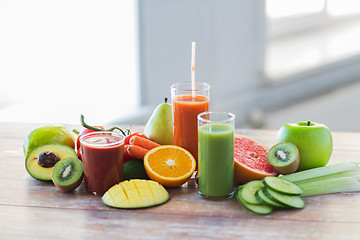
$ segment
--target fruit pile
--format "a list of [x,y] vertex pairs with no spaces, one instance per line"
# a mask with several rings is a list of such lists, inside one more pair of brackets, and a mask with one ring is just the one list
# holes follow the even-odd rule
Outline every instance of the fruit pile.
[[[294,124],[285,124],[279,130],[276,144],[270,148],[246,136],[236,136],[234,140],[234,182],[240,185],[236,194],[236,198],[244,207],[257,214],[269,214],[275,209],[291,208],[298,209],[305,207],[305,202],[302,197],[323,194],[360,190],[360,184],[358,178],[360,174],[358,163],[347,163],[330,166],[326,166],[332,152],[332,137],[330,131],[325,125],[314,123],[308,121]],[[165,188],[181,186],[190,179],[196,168],[196,161],[190,152],[183,148],[173,145],[172,111],[171,105],[165,102],[156,107],[146,126],[143,133],[137,132],[131,134],[129,129],[124,131],[116,127],[111,128],[105,131],[120,131],[125,135],[124,148],[123,181],[110,188],[102,197],[103,203],[109,206],[119,208],[140,208],[158,205],[167,202],[170,197]],[[87,133],[106,130],[101,126],[90,126],[84,122],[84,118],[81,114],[80,121],[84,129],[77,137],[76,141],[73,133],[63,126],[40,126],[29,133],[24,142],[25,167],[27,171],[33,178],[44,181],[52,181],[57,188],[65,192],[73,191],[81,184],[84,174],[81,149],[79,138]]]
[[52,181],[56,187],[62,191],[67,192],[72,191],[78,187],[81,183],[83,178],[83,167],[81,162],[78,158],[75,149],[75,142],[71,133],[67,128],[60,126],[42,126],[30,132],[25,140],[23,145],[25,158],[25,168],[30,175],[36,179],[46,181]]

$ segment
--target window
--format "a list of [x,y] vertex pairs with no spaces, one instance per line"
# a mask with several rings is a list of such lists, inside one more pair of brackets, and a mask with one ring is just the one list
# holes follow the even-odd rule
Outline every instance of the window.
[[63,1],[47,0],[13,0],[0,2],[0,77],[2,85],[0,89],[0,121],[17,121],[79,124],[80,113],[84,115],[90,122],[103,123],[126,115],[139,105],[138,67],[137,50],[138,45],[137,30],[137,4],[135,0],[122,1],[68,0]]
[[332,63],[349,59],[360,54],[360,46],[358,43],[360,39],[360,2],[356,0],[294,0],[290,1],[282,0],[266,0],[266,11],[268,26],[268,41],[266,53],[265,68],[266,75],[271,79],[275,79],[294,74],[314,68]]

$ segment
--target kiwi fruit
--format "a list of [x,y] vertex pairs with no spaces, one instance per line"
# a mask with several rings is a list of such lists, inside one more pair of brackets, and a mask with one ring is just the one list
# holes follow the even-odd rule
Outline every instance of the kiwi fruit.
[[270,164],[277,173],[284,174],[288,174],[292,173],[296,171],[299,165],[300,159],[300,157],[298,149],[295,144],[288,142],[282,142],[284,143],[279,143],[273,146],[268,152],[267,157]]
[[83,167],[82,163],[79,159],[71,157],[69,157],[57,162],[53,168],[51,176],[53,182],[56,187],[60,190],[64,192],[70,192],[74,190],[81,184],[83,177]]

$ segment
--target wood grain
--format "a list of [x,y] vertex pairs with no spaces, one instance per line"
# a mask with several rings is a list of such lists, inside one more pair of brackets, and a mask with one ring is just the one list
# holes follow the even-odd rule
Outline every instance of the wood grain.
[[[36,124],[23,124],[7,123],[0,126],[0,239],[179,239],[334,239],[359,239],[360,233],[360,192],[351,193],[333,194],[305,198],[306,206],[303,210],[286,210],[276,211],[267,216],[259,216],[244,209],[234,198],[223,201],[210,201],[200,198],[197,192],[197,186],[193,179],[179,188],[168,188],[171,198],[167,203],[156,207],[134,210],[126,210],[111,208],[103,204],[99,196],[94,196],[86,192],[84,181],[77,190],[71,193],[63,193],[57,190],[53,184],[36,180],[30,177],[25,170],[22,143],[27,133],[37,126]],[[348,133],[334,132],[334,150],[329,164],[341,161],[360,160],[360,133]],[[276,130],[256,130],[238,129],[236,133],[249,136],[270,147],[276,140]],[[142,126],[134,126],[133,129],[141,130]]]

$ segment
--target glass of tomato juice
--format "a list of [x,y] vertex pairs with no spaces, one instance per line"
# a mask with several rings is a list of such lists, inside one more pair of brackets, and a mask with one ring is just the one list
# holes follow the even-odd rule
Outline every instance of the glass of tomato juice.
[[122,180],[123,166],[123,156],[125,135],[117,132],[98,131],[86,134],[80,137],[82,156],[86,188],[88,192],[95,194],[104,194],[108,189]]
[[197,116],[198,114],[209,110],[210,94],[210,86],[206,83],[196,82],[193,88],[191,81],[186,83],[176,83],[171,86],[171,94],[173,114],[173,123],[174,145],[182,147],[188,150],[194,157],[197,162],[198,156],[198,146],[197,123]]

